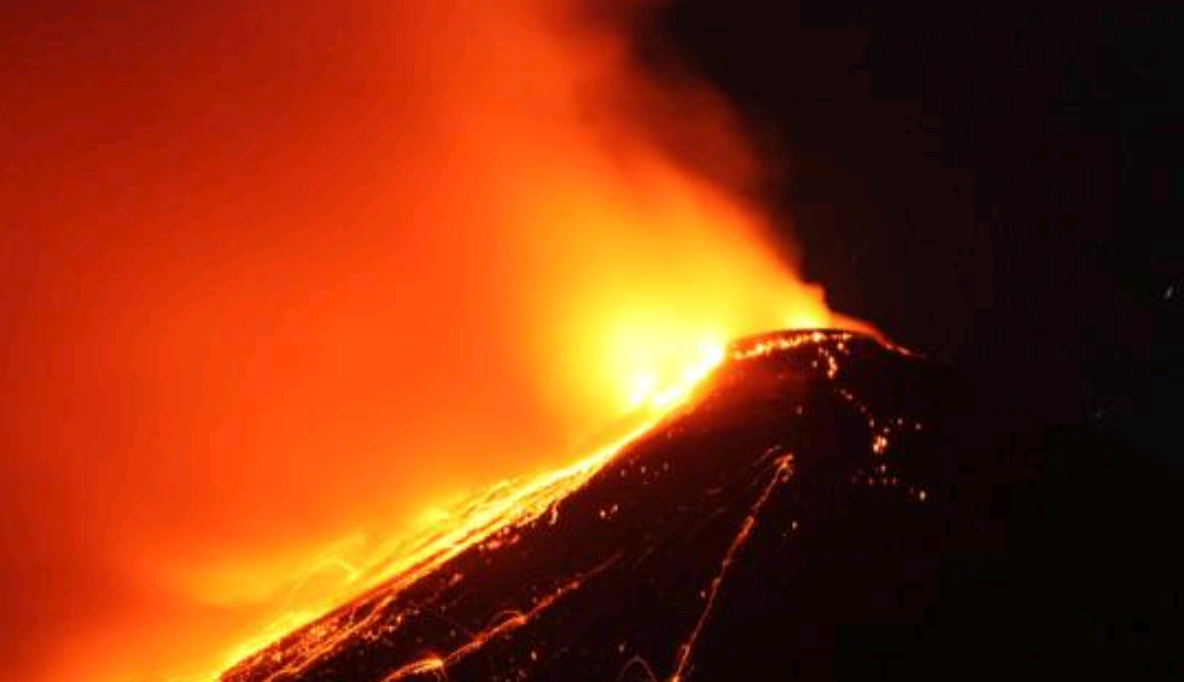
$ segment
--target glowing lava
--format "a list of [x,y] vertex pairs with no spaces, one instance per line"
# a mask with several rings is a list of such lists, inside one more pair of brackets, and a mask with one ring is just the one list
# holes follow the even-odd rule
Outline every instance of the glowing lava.
[[723,344],[704,342],[697,347],[697,355],[690,362],[685,364],[676,372],[664,376],[659,367],[640,367],[630,380],[629,403],[633,409],[647,407],[656,410],[666,409],[687,396],[698,382],[723,361],[725,352]]

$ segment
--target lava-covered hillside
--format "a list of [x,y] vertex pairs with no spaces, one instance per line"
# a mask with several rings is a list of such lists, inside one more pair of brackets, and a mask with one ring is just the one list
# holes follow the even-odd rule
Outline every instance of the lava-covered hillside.
[[522,512],[473,532],[398,577],[245,660],[224,675],[225,682],[394,682],[398,680],[676,680],[984,676],[1000,675],[1018,663],[1032,672],[1064,670],[1055,643],[1089,641],[1038,629],[1059,621],[1036,603],[1047,591],[1038,580],[1017,591],[1015,576],[1032,568],[1015,559],[1004,568],[1008,539],[1001,487],[1025,475],[1027,465],[1000,463],[957,381],[942,367],[863,336],[842,332],[782,332],[735,342],[726,360],[677,411],[611,456],[559,479],[522,503]]

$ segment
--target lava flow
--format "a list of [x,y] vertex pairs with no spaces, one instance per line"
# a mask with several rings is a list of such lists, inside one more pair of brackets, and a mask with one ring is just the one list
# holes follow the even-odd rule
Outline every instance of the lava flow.
[[[730,347],[723,363],[661,422],[616,450],[522,489],[520,504],[478,520],[461,535],[442,543],[415,567],[243,660],[223,676],[224,682],[452,680],[618,680],[635,673],[668,681],[734,679],[746,666],[832,664],[836,642],[813,644],[799,632],[834,622],[812,610],[831,607],[836,615],[851,604],[877,622],[908,621],[921,604],[878,605],[865,597],[876,585],[923,578],[940,525],[932,489],[940,484],[936,403],[951,396],[949,378],[928,363],[858,334],[833,332],[785,332],[744,340]],[[842,570],[856,571],[851,584],[841,582]]]

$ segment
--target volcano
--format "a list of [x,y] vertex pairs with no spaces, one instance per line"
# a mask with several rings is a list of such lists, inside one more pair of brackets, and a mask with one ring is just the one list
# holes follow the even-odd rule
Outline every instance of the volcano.
[[[862,335],[836,331],[775,332],[734,342],[723,361],[684,402],[651,428],[592,465],[561,474],[522,504],[520,514],[479,527],[391,580],[274,643],[223,674],[224,682],[455,680],[728,680],[781,678],[945,676],[951,660],[985,673],[1000,662],[998,622],[1022,632],[1024,619],[1007,617],[1007,591],[994,567],[1006,537],[991,490],[1002,478],[974,423],[968,393],[946,367]],[[1040,657],[1049,653],[1037,635],[1019,655]]]

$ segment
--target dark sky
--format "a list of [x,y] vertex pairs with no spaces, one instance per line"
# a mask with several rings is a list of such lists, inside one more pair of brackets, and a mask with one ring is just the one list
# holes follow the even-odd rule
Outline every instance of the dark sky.
[[[873,321],[902,343],[951,363],[976,396],[978,428],[946,444],[948,458],[983,447],[988,464],[966,468],[966,476],[991,492],[976,514],[1008,528],[999,554],[975,565],[1012,600],[994,619],[973,605],[978,631],[958,630],[967,641],[1016,652],[1012,637],[1029,630],[1055,669],[1073,664],[1117,678],[1174,669],[1181,626],[1181,571],[1171,540],[1184,516],[1179,493],[1184,466],[1177,429],[1184,361],[1184,167],[1184,110],[1179,8],[1119,9],[1091,5],[990,5],[981,12],[957,2],[928,8],[910,3],[792,3],[781,20],[755,2],[725,3],[691,0],[669,14],[656,32],[695,56],[700,66],[739,103],[785,173],[768,191],[792,222],[809,277],[822,283],[835,307]],[[966,499],[951,485],[950,499]]]
[[651,59],[658,68],[674,55],[691,59],[741,107],[783,178],[770,183],[768,194],[789,217],[805,253],[806,275],[823,283],[834,306],[876,323],[899,341],[957,365],[970,380],[1026,422],[1108,429],[1137,449],[1171,458],[1168,414],[1179,373],[1184,243],[1180,217],[1184,194],[1181,43],[1174,38],[1181,11],[1163,5],[1141,10],[1103,7],[1095,3],[962,6],[889,3],[790,3],[779,13],[760,2],[722,3],[688,0],[668,12],[653,26]]

